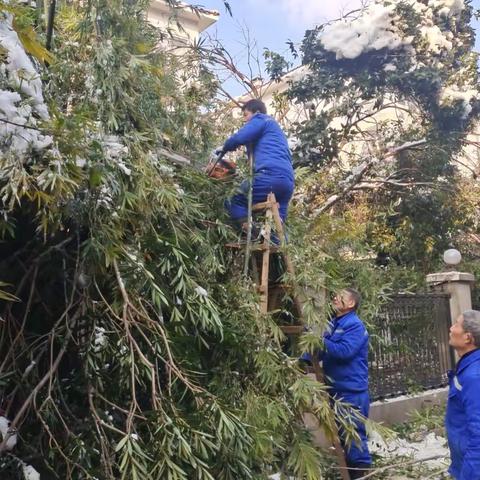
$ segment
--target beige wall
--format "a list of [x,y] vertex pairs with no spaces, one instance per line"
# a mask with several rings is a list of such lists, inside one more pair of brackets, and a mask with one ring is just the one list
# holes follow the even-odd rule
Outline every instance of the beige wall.
[[[168,30],[169,36],[163,44],[166,48],[179,46],[192,43],[198,39],[199,34],[212,25],[219,19],[219,12],[202,9],[195,11],[191,10],[187,4],[182,4],[183,8],[174,10],[163,0],[152,0],[147,14],[147,18],[151,24],[160,29],[166,31]],[[181,25],[182,29],[178,27],[177,20]]]

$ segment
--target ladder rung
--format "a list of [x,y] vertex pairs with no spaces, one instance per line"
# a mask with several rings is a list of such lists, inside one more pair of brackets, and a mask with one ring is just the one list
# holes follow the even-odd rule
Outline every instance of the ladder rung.
[[293,290],[293,286],[285,283],[274,283],[269,285],[269,289],[271,292],[278,291],[287,293]]
[[[250,251],[254,252],[257,251],[264,251],[268,249],[271,253],[275,253],[279,251],[280,247],[273,245],[267,246],[269,245],[261,244],[251,244]],[[246,248],[246,243],[229,243],[225,244],[226,249],[227,248],[236,249],[242,249]]]
[[281,325],[280,328],[284,334],[289,335],[297,335],[301,334],[305,332],[305,327],[302,325]]
[[268,201],[264,202],[261,202],[253,205],[252,208],[253,211],[258,211],[265,210],[274,206],[276,202],[275,203]]

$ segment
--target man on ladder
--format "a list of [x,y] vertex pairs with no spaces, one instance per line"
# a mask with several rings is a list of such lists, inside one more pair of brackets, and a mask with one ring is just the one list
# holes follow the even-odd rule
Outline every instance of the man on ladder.
[[[279,125],[271,116],[267,115],[265,103],[257,99],[253,99],[246,102],[242,108],[245,125],[227,140],[222,148],[215,152],[219,155],[235,150],[241,146],[246,146],[249,157],[253,157],[252,199],[254,204],[266,201],[269,193],[274,193],[276,199],[279,204],[280,218],[285,222],[289,202],[292,196],[294,187],[294,174],[291,155],[286,136]],[[238,227],[245,231],[248,218],[248,191],[250,187],[250,182],[245,180],[240,187],[240,192],[228,200],[226,205],[231,218]]]
[[[268,313],[271,301],[269,285],[270,239],[274,238],[274,243],[284,244],[286,239],[283,227],[287,215],[288,205],[293,193],[294,185],[294,176],[291,157],[286,137],[277,122],[266,114],[266,108],[263,102],[253,99],[244,104],[242,108],[245,124],[241,129],[227,140],[222,148],[217,150],[218,159],[210,169],[210,177],[226,152],[233,151],[243,145],[247,146],[250,165],[250,175],[252,182],[244,182],[241,187],[241,192],[233,196],[226,205],[232,219],[244,233],[248,229],[246,259],[244,273],[247,274],[249,240],[251,231],[248,227],[251,218],[252,211],[264,211],[266,215],[265,233],[260,251],[263,257],[259,276],[261,280],[259,287],[261,313]],[[334,442],[340,466],[342,479],[346,480],[350,474],[351,478],[361,478],[365,468],[370,466],[371,461],[367,448],[362,458],[350,458],[353,449],[364,451],[366,436],[359,431],[363,446],[350,448],[347,459],[350,472],[346,471],[345,457],[337,438]],[[293,266],[287,254],[283,253],[286,270],[293,275]],[[298,318],[301,323],[302,309],[294,295],[294,301]],[[293,326],[297,333],[303,331],[302,324]],[[276,235],[271,235],[270,221],[274,224]],[[347,313],[354,309],[349,303],[344,313]],[[369,415],[367,410],[361,409],[362,413]],[[230,244],[230,246],[238,246],[241,244]],[[350,398],[344,400],[350,402]]]

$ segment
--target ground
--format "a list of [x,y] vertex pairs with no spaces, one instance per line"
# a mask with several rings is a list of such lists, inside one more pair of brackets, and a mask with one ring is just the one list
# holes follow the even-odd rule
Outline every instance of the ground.
[[[449,454],[444,427],[444,407],[430,407],[418,412],[414,412],[411,416],[409,421],[404,423],[393,426],[391,438],[383,438],[374,431],[370,437],[370,449],[374,457],[375,466],[377,473],[368,479],[408,480],[406,479],[437,480],[449,478],[447,471],[449,463]],[[340,477],[328,472],[321,480],[333,480]],[[286,480],[277,474],[270,477],[271,480]]]

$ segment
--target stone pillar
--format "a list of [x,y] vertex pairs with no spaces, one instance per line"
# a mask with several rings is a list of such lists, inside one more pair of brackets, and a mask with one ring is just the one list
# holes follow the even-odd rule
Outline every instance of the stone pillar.
[[475,280],[474,275],[470,273],[454,271],[447,271],[427,275],[427,284],[433,291],[450,294],[450,310],[452,324],[456,321],[457,317],[465,311],[472,309],[471,288]]

